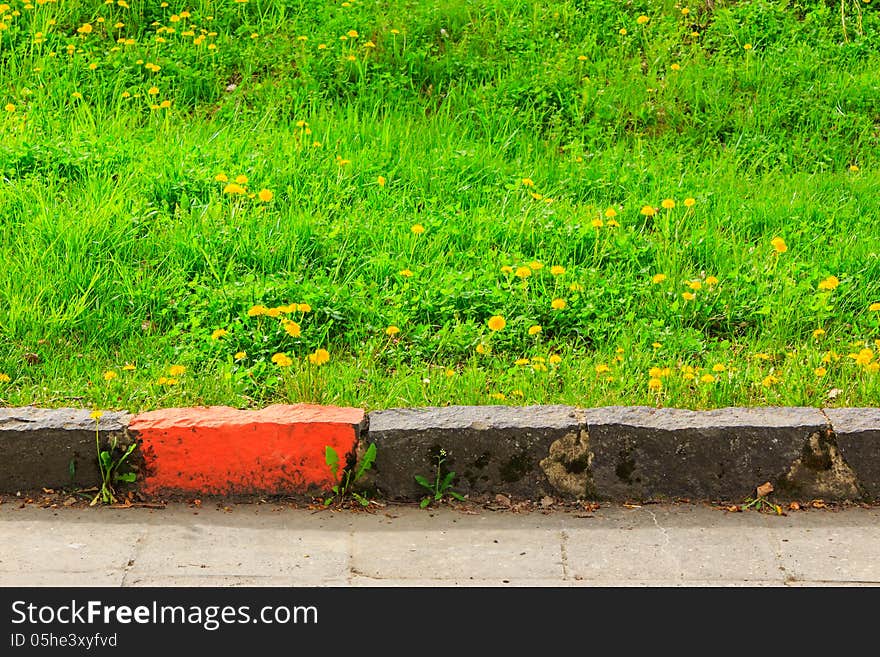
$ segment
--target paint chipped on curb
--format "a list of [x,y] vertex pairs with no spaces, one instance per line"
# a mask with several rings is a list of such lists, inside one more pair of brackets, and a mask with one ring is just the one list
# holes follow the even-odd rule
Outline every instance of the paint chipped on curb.
[[336,483],[325,459],[326,446],[333,447],[342,462],[355,452],[365,412],[360,409],[298,404],[294,405],[275,405],[259,410],[240,410],[227,407],[206,407],[165,409],[143,413],[132,418],[128,431],[140,440],[145,468],[143,491],[149,494],[173,493],[214,494],[301,494],[326,490]]

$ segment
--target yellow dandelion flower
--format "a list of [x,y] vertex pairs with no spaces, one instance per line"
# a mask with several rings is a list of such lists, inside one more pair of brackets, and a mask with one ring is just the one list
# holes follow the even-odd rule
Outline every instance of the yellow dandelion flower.
[[662,381],[658,378],[650,378],[648,382],[648,389],[654,391],[658,391],[662,389],[663,385]]
[[309,362],[317,366],[320,366],[326,363],[330,360],[330,355],[328,351],[324,349],[320,348],[313,353],[309,355]]
[[117,378],[118,376],[117,372],[116,372],[112,370],[108,370],[103,373],[103,379],[106,381],[110,381]]
[[611,219],[615,218],[617,215],[617,211],[612,207],[608,207],[603,213],[606,218]]
[[216,182],[228,182],[228,177],[226,174],[222,173],[218,173],[214,178]]
[[385,177],[381,175],[377,177],[377,182],[380,187],[384,187],[386,184],[386,179]]
[[559,276],[565,274],[566,270],[563,266],[555,265],[550,268],[550,273],[555,276]]
[[688,197],[683,201],[683,205],[688,208],[690,208],[694,206],[696,202],[694,198]]
[[274,194],[271,190],[263,188],[258,192],[257,196],[261,201],[266,202],[270,201],[274,198]]
[[562,362],[562,357],[557,354],[553,354],[548,357],[548,362],[552,365],[557,365]]
[[423,234],[424,233],[426,229],[425,228],[422,224],[414,224],[411,228],[411,232],[417,235]]
[[661,206],[665,209],[673,209],[676,205],[674,200],[670,198],[666,198],[668,199],[663,199],[661,202]]
[[645,216],[654,216],[656,213],[655,209],[650,205],[646,205],[641,208],[640,213]]
[[6,112],[12,113],[16,110],[16,106],[11,103],[7,103],[4,108]]
[[126,363],[121,369],[124,371],[133,371],[136,369],[135,365],[134,365],[130,363]]
[[413,276],[413,272],[409,269],[404,269],[399,272],[399,276],[400,275],[407,278]]
[[874,354],[871,349],[863,348],[857,353],[849,354],[849,357],[855,360],[856,364],[863,366],[867,365],[874,359]]
[[824,367],[818,367],[814,369],[814,375],[819,378],[824,377],[827,373],[827,369]]
[[278,366],[283,368],[292,366],[293,361],[287,354],[283,353],[277,353],[271,357],[271,361]]
[[710,383],[714,383],[716,380],[715,376],[712,375],[707,373],[707,374],[702,375],[700,378],[700,382],[710,384]]
[[816,328],[812,333],[812,337],[814,338],[818,338],[825,335],[826,331],[825,330],[821,328]]
[[212,332],[211,337],[212,340],[218,340],[223,337],[229,335],[229,331],[225,329],[217,329]]
[[529,187],[534,187],[534,181],[530,178],[522,178],[521,182],[524,186]]
[[788,248],[783,238],[777,236],[772,239],[771,243],[776,253],[785,253],[788,249]]
[[601,228],[604,226],[604,222],[599,218],[595,218],[591,220],[591,226],[596,229]]
[[528,331],[528,335],[533,336],[538,334],[542,332],[542,326],[538,325],[533,325],[529,327]]
[[838,287],[840,282],[836,276],[831,275],[821,281],[818,285],[818,290],[823,290],[832,291]]
[[99,420],[102,416],[103,415],[103,411],[99,410],[94,410],[90,412],[90,416],[92,419]]
[[527,278],[532,275],[532,271],[529,267],[525,266],[519,266],[515,271],[516,276],[523,279]]
[[224,187],[223,192],[229,194],[245,194],[246,190],[243,186],[237,183],[229,183]]
[[263,315],[267,314],[268,308],[261,304],[252,306],[247,312],[247,315],[251,317]]
[[696,295],[691,292],[684,292],[683,294],[682,292],[682,297],[687,301],[694,301],[696,297]]
[[708,276],[705,280],[706,285],[712,287],[718,285],[719,281],[718,277],[712,276]]
[[566,308],[567,304],[565,300],[560,298],[556,298],[551,301],[551,307],[555,310],[562,310]]
[[686,284],[691,290],[698,291],[702,289],[702,282],[696,279],[687,282]]
[[514,365],[519,366],[528,365],[530,363],[530,359],[528,358],[520,358],[516,360],[515,359]]
[[400,331],[399,327],[398,327],[394,325],[390,325],[385,329],[385,333],[389,336],[397,335]]
[[291,320],[286,320],[283,324],[285,331],[291,336],[298,339],[301,335],[301,327],[298,323]]
[[662,273],[658,273],[653,276],[651,280],[655,284],[659,284],[663,282],[667,279],[666,275]]
[[762,381],[762,386],[767,388],[771,387],[776,384],[779,383],[780,379],[772,375],[767,375]]
[[543,268],[544,265],[539,261],[534,260],[529,263],[528,262],[528,267],[530,267],[533,271],[537,271]]
[[514,269],[510,266],[505,265],[501,267],[501,272],[508,275],[513,273]]
[[169,376],[174,377],[180,376],[185,374],[187,368],[182,365],[176,364],[169,367],[168,372]]
[[77,30],[78,33],[83,34],[89,34],[93,32],[93,28],[91,24],[88,23],[81,25]]
[[721,372],[725,371],[726,368],[724,364],[720,363],[716,363],[711,369],[715,372]]
[[300,303],[296,305],[297,312],[298,311],[304,313],[308,313],[312,311],[312,310],[311,306],[307,303]]
[[505,328],[506,324],[506,321],[503,316],[498,315],[494,315],[488,320],[487,324],[489,329],[493,331],[499,331]]
[[643,25],[648,23],[650,19],[648,16],[644,15],[640,15],[636,20],[637,24]]
[[248,354],[244,351],[239,351],[234,354],[234,359],[237,360],[242,360],[246,358]]
[[158,87],[153,86],[149,88],[147,92],[148,94],[153,96],[157,95],[161,92],[160,91]]
[[610,371],[610,367],[608,365],[604,364],[597,364],[594,368],[595,371],[597,375],[602,375],[600,374],[606,373]]
[[491,352],[491,348],[488,344],[481,343],[476,346],[475,350],[477,353],[483,355],[487,354]]
[[876,312],[880,311],[880,302],[876,302],[869,305],[868,310],[871,312]]
[[670,69],[674,71],[679,71],[682,69],[681,68],[680,64],[676,63],[674,63],[670,65]]
[[747,43],[745,45],[744,43],[743,49],[747,51],[752,49],[752,44],[748,43]]

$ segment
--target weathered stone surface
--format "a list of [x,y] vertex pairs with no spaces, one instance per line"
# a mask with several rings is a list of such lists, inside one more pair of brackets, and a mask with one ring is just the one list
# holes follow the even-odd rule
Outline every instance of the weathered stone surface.
[[801,457],[812,436],[826,436],[828,427],[826,419],[819,410],[810,408],[729,408],[698,412],[681,409],[658,409],[647,407],[608,407],[586,410],[587,431],[593,456],[592,469],[595,489],[599,497],[618,500],[669,499],[679,497],[698,499],[741,499],[754,492],[755,486],[769,481],[783,490],[793,463]]
[[443,472],[455,471],[454,490],[461,493],[505,493],[527,496],[550,494],[582,497],[590,493],[588,446],[581,419],[582,412],[567,406],[510,407],[500,406],[452,406],[439,408],[394,409],[369,413],[368,441],[377,444],[377,456],[372,482],[383,494],[392,499],[417,499],[428,493],[413,479],[417,473],[433,481],[436,471],[436,459],[442,448],[446,453]]
[[[0,408],[0,492],[14,492],[71,486],[86,487],[100,484],[100,473],[97,465],[96,422],[87,409],[48,409],[32,407]],[[127,433],[128,413],[105,411],[98,421],[98,434],[103,448],[115,441],[122,447],[131,443]]]
[[855,472],[863,494],[874,501],[880,499],[880,408],[831,408],[824,411],[830,421],[842,459]]

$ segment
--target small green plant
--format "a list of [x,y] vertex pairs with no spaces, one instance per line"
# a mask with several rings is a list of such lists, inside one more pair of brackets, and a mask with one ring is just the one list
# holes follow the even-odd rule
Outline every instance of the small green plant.
[[768,482],[756,488],[756,497],[747,497],[742,505],[738,506],[740,511],[745,511],[752,508],[760,512],[771,512],[777,515],[782,515],[783,511],[781,506],[770,502],[767,498],[774,490],[773,486]]
[[[371,469],[376,457],[377,449],[375,443],[371,443],[366,450],[356,469],[346,469],[340,482],[331,488],[333,495],[323,500],[324,505],[328,506],[335,501],[341,504],[349,495],[365,508],[369,503],[369,499],[364,495],[358,493],[352,489],[355,483],[361,479],[367,471]],[[339,457],[335,449],[329,445],[325,447],[325,460],[333,475],[334,480],[338,480],[339,464]]]
[[444,476],[442,473],[442,466],[448,455],[445,449],[441,449],[439,453],[433,458],[436,462],[434,481],[430,481],[426,477],[419,475],[414,476],[417,483],[431,493],[423,497],[420,503],[420,508],[424,509],[433,502],[439,502],[447,495],[459,501],[465,501],[465,498],[459,493],[451,489],[456,472],[452,471],[448,471]]
[[101,476],[101,487],[89,505],[95,506],[99,500],[104,504],[112,504],[117,502],[115,484],[119,482],[133,483],[136,479],[136,474],[132,472],[121,473],[119,470],[136,448],[135,442],[128,446],[120,456],[113,458],[117,448],[116,438],[112,438],[108,449],[101,450],[99,430],[101,411],[93,411],[90,416],[95,419],[96,439],[96,448],[98,456],[98,464]]

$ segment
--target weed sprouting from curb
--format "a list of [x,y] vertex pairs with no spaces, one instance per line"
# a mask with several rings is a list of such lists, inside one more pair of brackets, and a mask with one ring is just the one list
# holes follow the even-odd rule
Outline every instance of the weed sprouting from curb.
[[421,475],[415,475],[414,477],[417,483],[431,493],[421,499],[419,507],[423,509],[435,502],[440,502],[446,495],[460,501],[465,501],[464,496],[452,489],[452,484],[456,473],[453,471],[449,471],[444,475],[442,475],[442,466],[446,459],[448,454],[445,449],[441,449],[439,453],[433,458],[436,462],[434,482],[430,481],[425,477]]
[[101,450],[99,430],[101,411],[93,411],[90,416],[95,420],[96,442],[96,449],[98,457],[98,464],[101,476],[101,483],[100,490],[91,501],[90,506],[96,505],[99,500],[104,504],[113,504],[117,502],[115,487],[116,482],[133,483],[136,479],[135,472],[120,473],[119,469],[134,451],[137,443],[133,443],[126,448],[122,455],[114,460],[113,454],[118,446],[115,437],[111,439],[109,449]]
[[[355,483],[362,479],[366,472],[371,469],[376,458],[377,450],[375,443],[370,443],[359,463],[355,469],[346,468],[339,483],[332,486],[331,490],[333,495],[323,499],[324,506],[328,506],[333,503],[342,504],[349,495],[354,498],[360,505],[366,507],[370,502],[366,495],[362,495],[351,489]],[[325,446],[325,461],[333,474],[334,480],[338,480],[339,464],[339,455],[332,446]]]

